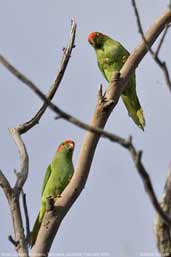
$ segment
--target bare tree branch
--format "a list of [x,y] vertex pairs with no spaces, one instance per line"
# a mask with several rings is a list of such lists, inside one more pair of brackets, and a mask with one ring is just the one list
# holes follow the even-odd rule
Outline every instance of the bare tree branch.
[[15,238],[15,240],[12,240],[12,236],[8,236],[10,237],[8,238],[11,242],[16,248],[17,253],[18,251],[19,256],[28,257],[28,250],[26,244],[23,227],[21,213],[19,202],[19,194],[17,190],[12,189],[8,181],[1,171],[0,172],[0,185],[3,189],[6,196],[8,200],[11,212],[12,219],[13,223]]
[[153,187],[150,177],[145,168],[141,160],[142,155],[142,151],[137,151],[132,143],[130,143],[130,146],[128,150],[130,151],[132,158],[139,174],[143,182],[145,190],[148,195],[153,206],[155,210],[158,214],[162,220],[167,226],[167,227],[171,227],[171,220],[170,218],[161,207],[158,201],[155,193]]
[[14,128],[9,129],[10,132],[17,146],[19,153],[20,157],[20,161],[21,165],[20,170],[21,171],[17,172],[17,178],[16,183],[14,187],[14,189],[18,195],[19,195],[24,184],[27,178],[28,174],[29,163],[29,159],[25,145],[19,133],[18,127]]
[[[62,57],[60,66],[55,79],[51,86],[47,96],[48,99],[51,100],[56,92],[59,86],[64,74],[67,67],[68,62],[71,56],[72,50],[75,47],[74,42],[75,42],[76,24],[75,19],[72,19],[71,23],[71,27],[68,45],[63,52],[63,57]],[[18,126],[18,130],[20,134],[22,134],[26,132],[38,123],[43,114],[47,108],[48,104],[49,103],[44,102],[42,106],[32,119],[28,121],[23,124]],[[6,58],[1,55],[0,56],[0,63],[6,67],[11,73],[25,84],[33,88],[34,88],[34,86],[33,82],[24,75],[11,64],[8,62]]]
[[11,235],[8,237],[8,239],[12,244],[13,246],[17,247],[18,243],[18,242],[15,241]]
[[22,193],[21,191],[22,195],[22,200],[25,217],[26,225],[26,236],[27,242],[29,242],[30,234],[30,226],[29,217],[28,210],[27,206],[26,195],[22,189]]
[[[158,48],[156,52],[153,51],[150,44],[149,43],[147,38],[144,34],[142,27],[140,18],[137,6],[136,7],[136,2],[135,0],[131,0],[134,10],[137,21],[137,25],[138,25],[139,32],[143,40],[146,47],[152,56],[155,61],[159,66],[163,72],[165,79],[165,80],[170,91],[171,91],[171,81],[169,73],[167,66],[165,62],[160,60],[158,56],[159,51],[165,37],[169,27],[170,27],[169,22],[170,24],[171,20],[167,20],[169,21],[165,24],[166,28],[165,32],[162,39],[159,43],[159,44]],[[168,12],[170,12],[171,8],[169,8]],[[158,22],[157,20],[156,22]]]
[[12,190],[9,182],[6,177],[0,169],[0,185],[3,190],[5,194],[7,199],[9,200],[10,196],[11,196]]
[[157,57],[159,54],[159,52],[163,44],[168,31],[168,30],[171,26],[171,24],[167,24],[164,31],[162,36],[160,40],[157,48],[155,53]]
[[9,204],[12,218],[14,233],[14,240],[16,243],[16,250],[19,256],[22,257],[27,257],[29,256],[28,249],[24,232],[23,223],[21,212],[21,210],[19,200],[19,195],[17,191],[18,190],[13,190],[12,193],[12,195],[9,201]]
[[[20,159],[21,164],[20,171],[16,172],[17,178],[14,188],[12,190],[8,181],[0,170],[0,185],[3,189],[8,199],[12,217],[14,230],[15,239],[11,238],[13,237],[9,235],[9,239],[13,244],[16,248],[16,250],[20,256],[24,257],[28,257],[28,249],[24,232],[23,223],[20,206],[19,197],[23,187],[28,175],[29,160],[26,148],[23,141],[22,142],[21,134],[26,132],[39,122],[40,119],[44,113],[48,106],[48,102],[44,102],[39,110],[31,120],[23,124],[16,126],[16,128],[12,128],[9,130],[18,148]],[[48,93],[46,98],[51,101],[61,81],[67,66],[73,47],[74,49],[74,44],[76,29],[76,24],[73,18],[71,25],[70,36],[68,45],[64,52],[60,67],[57,76],[50,89]],[[14,75],[24,83],[30,85],[30,86],[34,85],[31,80],[30,80],[20,72],[13,66],[0,54],[0,62]],[[27,238],[29,231],[29,221],[25,198],[23,195],[24,212],[25,211],[26,220]]]

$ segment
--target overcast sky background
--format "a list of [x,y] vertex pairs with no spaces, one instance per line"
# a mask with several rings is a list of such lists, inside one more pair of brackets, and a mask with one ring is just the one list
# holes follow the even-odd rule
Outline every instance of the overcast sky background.
[[[89,122],[95,108],[97,91],[100,83],[107,84],[97,68],[95,53],[87,41],[87,35],[93,31],[103,32],[122,42],[129,51],[133,50],[136,46],[140,39],[131,2],[123,0],[117,1],[80,0],[70,1],[41,1],[1,0],[0,15],[0,30],[1,34],[0,51],[5,56],[21,71],[46,92],[54,78],[62,55],[62,48],[67,44],[71,18],[76,16],[77,26],[76,47],[73,52],[64,78],[54,99],[55,104],[84,121]],[[117,145],[103,138],[99,143],[88,180],[85,189],[64,220],[51,250],[52,253],[107,252],[110,256],[127,257],[137,257],[143,252],[157,252],[153,234],[154,212],[128,152]],[[128,116],[121,100],[119,102],[106,126],[107,130],[126,138],[131,134],[138,149],[144,149],[143,162],[151,177],[157,196],[161,198],[170,160],[170,137],[171,125],[170,121],[171,105],[171,97],[164,80],[163,74],[148,54],[137,68],[137,90],[146,120],[146,125],[144,134]],[[76,148],[74,154],[74,165],[76,162],[85,131],[73,126],[62,120],[54,120],[55,114],[48,110],[43,117],[40,124],[23,136],[30,158],[30,166],[29,177],[24,188],[27,195],[31,227],[34,222],[40,206],[40,197],[42,182],[46,168],[51,160],[59,143],[66,139],[73,139],[76,143]],[[1,90],[0,105],[1,128],[0,133],[0,167],[12,183],[16,182],[13,169],[19,167],[19,161],[17,149],[8,131],[8,127],[13,127],[30,119],[40,106],[41,102],[36,95],[0,65],[0,86]],[[144,29],[147,29],[166,8],[168,1],[164,0],[138,0],[138,4]],[[0,239],[0,253],[9,252],[14,253],[13,247],[7,239],[8,235],[12,234],[11,219],[7,202],[1,190],[0,197],[1,210]],[[162,58],[167,61],[169,67],[171,67],[170,33],[169,32],[161,53]]]

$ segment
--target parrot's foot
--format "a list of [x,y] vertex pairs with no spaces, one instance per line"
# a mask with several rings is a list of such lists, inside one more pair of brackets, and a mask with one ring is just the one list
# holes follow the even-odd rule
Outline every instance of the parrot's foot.
[[60,197],[61,199],[61,194],[59,194],[54,198],[54,202],[57,202]]
[[54,208],[54,198],[51,196],[50,196],[46,198],[46,210],[48,211],[52,211]]

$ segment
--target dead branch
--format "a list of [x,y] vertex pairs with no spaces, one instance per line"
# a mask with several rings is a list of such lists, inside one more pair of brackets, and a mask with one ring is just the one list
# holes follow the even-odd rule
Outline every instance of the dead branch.
[[[63,57],[62,57],[60,66],[55,79],[51,86],[47,95],[47,99],[51,100],[55,94],[59,86],[64,74],[67,67],[68,62],[71,56],[72,51],[75,46],[74,43],[75,42],[76,24],[75,19],[72,19],[71,23],[71,27],[68,45],[63,52]],[[36,87],[34,87],[34,83],[18,70],[11,64],[10,64],[4,56],[0,55],[0,63],[8,69],[11,73],[25,84],[32,88],[32,89],[36,90]],[[48,104],[47,102],[44,102],[42,106],[39,110],[34,116],[33,118],[23,124],[18,126],[19,133],[22,134],[26,132],[34,126],[39,123],[39,121],[43,114],[47,108]]]
[[[29,164],[29,160],[26,148],[24,143],[21,137],[21,134],[26,132],[38,123],[48,106],[47,102],[44,102],[41,107],[31,120],[23,124],[17,126],[9,130],[17,146],[19,152],[20,158],[21,167],[19,172],[16,172],[17,178],[14,188],[12,189],[7,179],[0,170],[0,185],[3,189],[9,203],[13,224],[15,240],[9,235],[9,239],[15,246],[19,256],[28,257],[28,249],[27,244],[26,237],[24,233],[24,228],[23,223],[20,206],[19,197],[28,175]],[[74,47],[75,34],[76,30],[76,25],[75,20],[72,20],[69,42],[67,47],[64,52],[60,67],[57,76],[50,89],[47,95],[47,99],[51,100],[53,97],[60,83],[66,69],[72,50]],[[6,60],[1,54],[0,57],[0,62],[14,75],[19,79],[26,84],[30,85],[34,84],[31,81],[8,62]],[[29,222],[28,217],[28,213],[26,213],[26,198],[24,201],[24,208],[26,216],[27,226],[27,233],[28,231],[28,226]]]
[[[155,61],[161,69],[163,72],[165,79],[167,85],[170,91],[171,91],[171,81],[168,69],[166,63],[160,59],[158,55],[161,47],[163,43],[165,37],[167,33],[170,26],[170,24],[169,24],[171,21],[167,21],[169,22],[165,24],[165,30],[161,39],[158,46],[157,50],[154,52],[151,47],[151,46],[148,41],[148,40],[144,34],[143,29],[141,23],[140,17],[136,3],[136,1],[134,0],[132,0],[132,3],[134,10],[137,21],[137,25],[138,25],[139,32],[148,50]],[[171,10],[170,6],[169,9]]]
[[0,185],[3,190],[5,195],[6,195],[6,197],[8,200],[8,202],[11,196],[12,190],[12,189],[8,180],[1,170],[0,171]]
[[20,166],[20,171],[16,173],[17,177],[17,179],[13,190],[15,191],[15,194],[19,196],[19,195],[24,184],[27,178],[28,174],[29,163],[29,159],[25,145],[21,137],[19,132],[18,127],[14,128],[9,129],[10,132],[17,146],[19,152],[20,158],[21,168]]
[[168,30],[171,26],[171,24],[167,24],[164,31],[162,36],[159,42],[158,46],[156,50],[155,55],[158,56],[161,48],[163,44],[167,34]]
[[26,236],[27,242],[29,242],[30,234],[30,226],[29,217],[28,210],[27,206],[26,195],[23,190],[21,191],[22,195],[22,202],[24,211],[26,226]]

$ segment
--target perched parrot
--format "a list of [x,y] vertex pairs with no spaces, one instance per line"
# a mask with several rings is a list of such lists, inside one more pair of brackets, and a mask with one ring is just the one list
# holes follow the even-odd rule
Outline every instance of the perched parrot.
[[[120,70],[125,62],[129,55],[129,53],[120,43],[101,33],[97,32],[93,32],[89,34],[88,39],[89,43],[92,45],[95,50],[97,58],[97,62],[100,70],[108,82],[109,81],[110,81],[112,77],[113,72],[116,71],[120,71]],[[142,109],[136,93],[136,85],[135,72],[130,78],[127,86],[124,90],[121,95],[123,101],[128,111],[128,115],[131,116],[135,123],[143,130],[144,130],[145,122]]]
[[61,194],[70,181],[74,171],[73,163],[72,162],[72,158],[74,147],[74,142],[70,140],[67,140],[60,144],[52,161],[47,168],[43,183],[43,185],[41,197],[41,207],[32,231],[31,234],[30,246],[32,247],[35,243],[39,229],[45,213],[46,209],[46,201],[48,197],[52,197],[56,200]]

